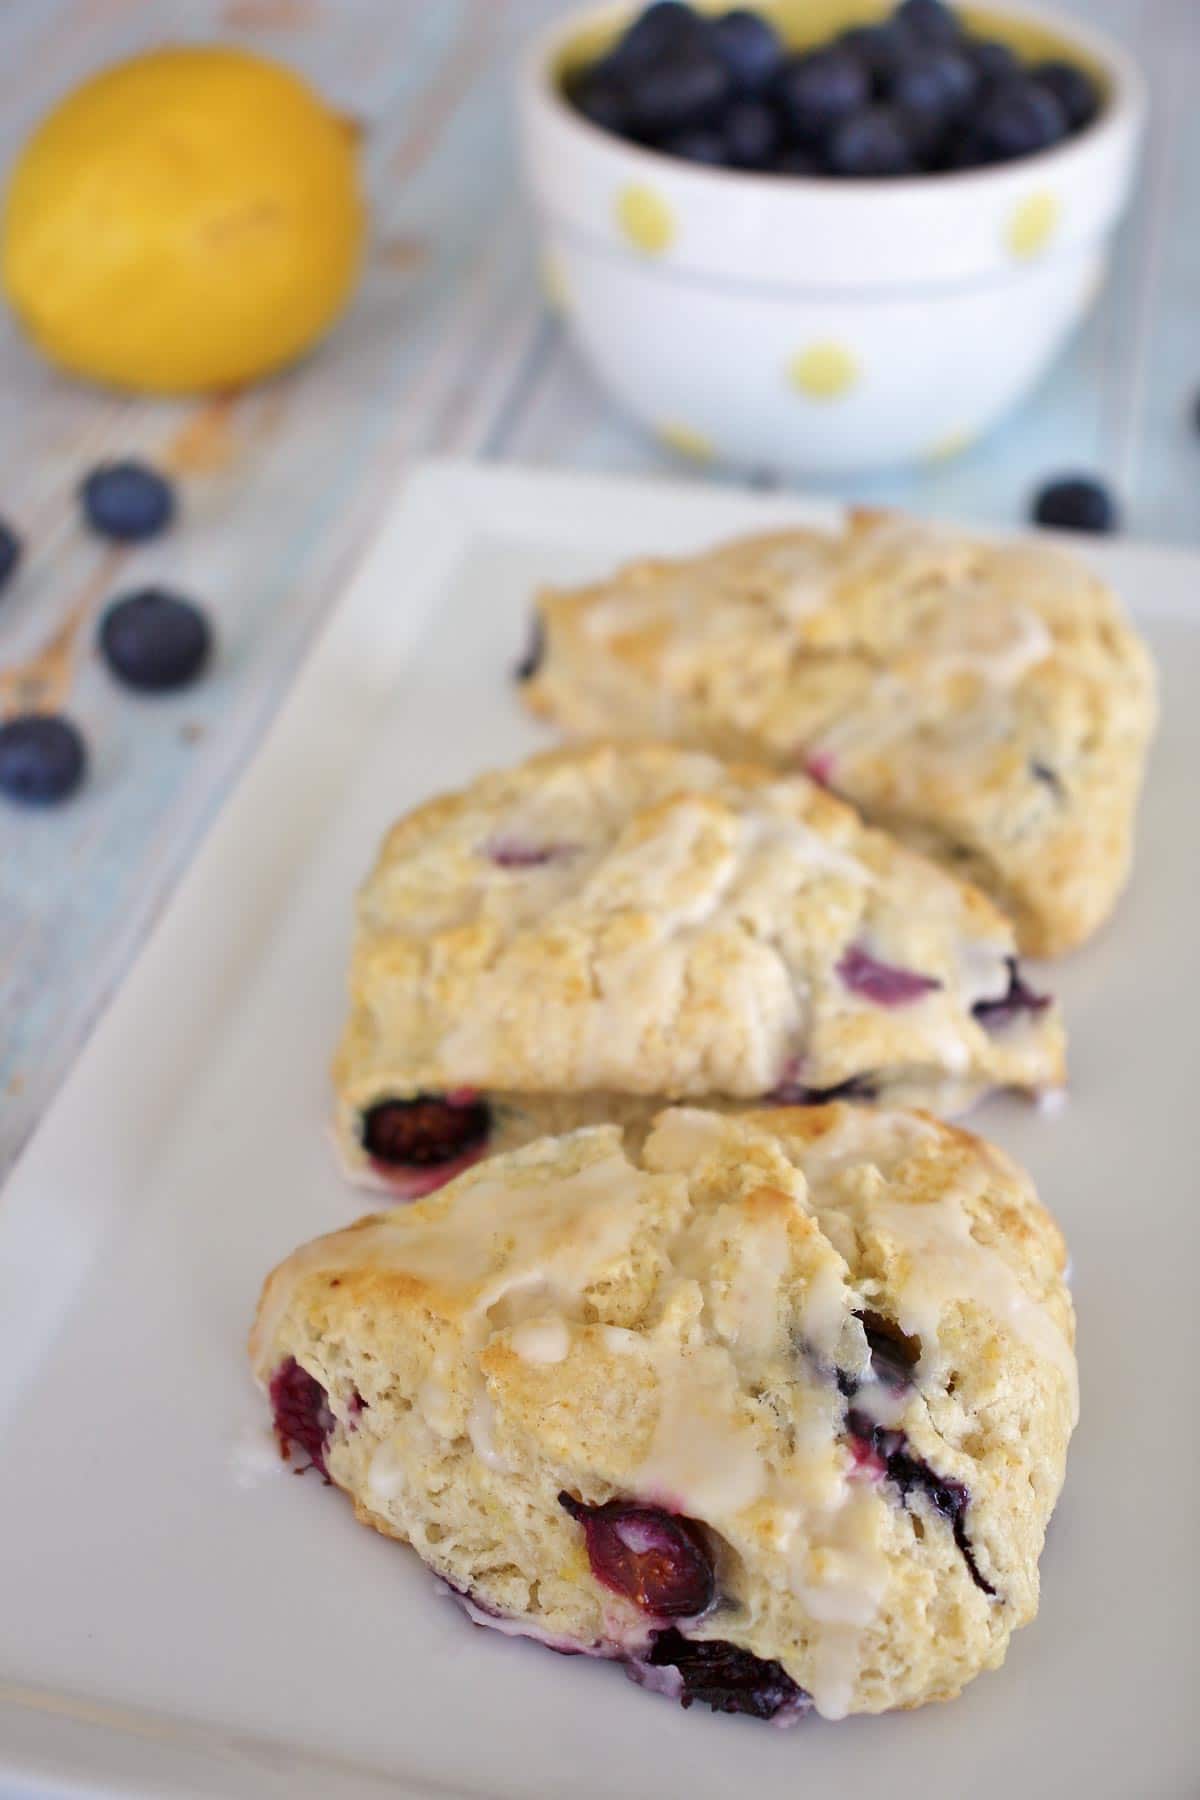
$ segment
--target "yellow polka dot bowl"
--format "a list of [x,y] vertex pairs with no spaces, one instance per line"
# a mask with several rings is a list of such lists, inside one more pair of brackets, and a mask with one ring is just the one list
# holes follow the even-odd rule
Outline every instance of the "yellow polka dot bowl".
[[[1142,79],[1125,53],[1091,27],[1022,5],[966,12],[973,25],[1035,59],[1066,55],[1098,75],[1106,101],[1093,125],[1058,147],[1000,167],[889,180],[834,180],[717,170],[674,159],[602,132],[573,111],[563,96],[564,78],[611,43],[635,9],[625,5],[570,16],[532,46],[521,73],[520,112],[525,173],[542,235],[543,268],[553,269],[556,308],[585,358],[617,401],[681,455],[783,474],[836,474],[919,461],[977,440],[1037,384],[1096,299],[1133,178],[1145,107]],[[882,0],[780,0],[764,7],[798,48],[884,13]]]

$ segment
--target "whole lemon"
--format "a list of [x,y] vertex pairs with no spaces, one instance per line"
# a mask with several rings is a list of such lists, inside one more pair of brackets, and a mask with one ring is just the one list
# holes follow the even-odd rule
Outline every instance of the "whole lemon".
[[10,181],[3,232],[3,279],[8,298],[33,339],[51,360],[71,372],[130,389],[182,393],[239,385],[295,359],[325,331],[350,296],[361,260],[365,221],[353,131],[294,74],[264,59],[227,47],[161,49],[113,67],[78,88],[43,121],[24,148]]

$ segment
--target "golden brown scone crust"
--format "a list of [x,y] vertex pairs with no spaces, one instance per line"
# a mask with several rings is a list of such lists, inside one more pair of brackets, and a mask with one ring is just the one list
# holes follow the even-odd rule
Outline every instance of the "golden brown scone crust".
[[1156,713],[1154,667],[1111,590],[1080,563],[1048,545],[977,542],[892,515],[858,511],[842,534],[796,531],[743,539],[692,559],[637,561],[587,589],[544,592],[537,602],[545,652],[523,693],[530,708],[576,736],[650,735],[787,768],[808,767],[877,822],[982,885],[1014,920],[1023,953],[1053,955],[1082,943],[1110,913],[1129,871],[1135,810]]
[[[636,1153],[610,1125],[540,1142],[476,1167],[428,1200],[381,1214],[296,1251],[266,1282],[250,1345],[264,1386],[293,1358],[327,1393],[326,1468],[368,1525],[413,1544],[427,1564],[488,1617],[551,1642],[639,1661],[662,1622],[595,1578],[580,1525],[558,1500],[644,1502],[700,1522],[716,1567],[717,1604],[702,1617],[675,1622],[689,1639],[718,1639],[782,1666],[828,1717],[950,1698],[976,1673],[1001,1663],[1011,1633],[1037,1611],[1038,1561],[1078,1407],[1064,1241],[1021,1170],[985,1142],[924,1115],[837,1105],[725,1116],[684,1108],[664,1113]],[[900,1377],[876,1361],[883,1331],[903,1333],[909,1365]],[[957,1523],[929,1485],[903,1477],[916,1462],[960,1500]],[[887,1464],[866,1449],[872,1420],[880,1422]]]
[[[364,1110],[386,1099],[478,1089],[493,1106],[496,1149],[609,1116],[632,1123],[639,1110],[611,1112],[614,1099],[640,1097],[643,1122],[670,1099],[747,1100],[802,1087],[820,1092],[868,1076],[872,1091],[953,1111],[991,1085],[1052,1089],[1063,1082],[1063,1031],[1053,1008],[989,1028],[971,1008],[1005,992],[1015,947],[1010,924],[981,893],[877,831],[803,775],[786,776],[667,746],[621,744],[549,753],[425,805],[393,827],[360,897],[347,1027],[335,1062],[339,1145],[351,1173],[364,1167],[359,1121]],[[928,980],[928,989],[899,1004],[877,1004],[846,980],[847,960],[865,953]]]

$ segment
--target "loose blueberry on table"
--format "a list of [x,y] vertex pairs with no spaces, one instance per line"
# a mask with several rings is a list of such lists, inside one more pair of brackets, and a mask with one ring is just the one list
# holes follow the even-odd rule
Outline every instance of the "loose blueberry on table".
[[0,791],[10,800],[25,806],[49,806],[67,799],[79,786],[85,773],[87,758],[86,746],[78,729],[65,717],[48,714],[24,714],[0,725]]
[[20,539],[13,529],[0,519],[0,590],[4,587],[15,571],[20,559],[22,546]]
[[360,1139],[368,1157],[389,1170],[425,1170],[456,1161],[482,1148],[491,1132],[491,1112],[486,1103],[472,1096],[421,1095],[410,1098],[381,1100],[364,1111],[360,1123]]
[[124,460],[101,465],[89,474],[81,487],[80,495],[87,522],[98,534],[121,541],[139,541],[158,535],[170,522],[176,509],[172,487],[165,477],[146,465],[134,460]]
[[846,29],[830,41],[791,51],[768,18],[743,7],[714,16],[673,0],[659,0],[641,13],[606,54],[567,79],[567,98],[591,124],[634,142],[696,164],[809,177],[874,178],[955,171],[1029,156],[1085,130],[1101,111],[1101,93],[1089,71],[1063,59],[1026,64],[1009,45],[975,34],[957,12],[939,0],[905,0],[888,19]]
[[188,685],[199,675],[210,657],[213,635],[207,618],[194,603],[159,588],[146,588],[112,603],[102,617],[99,640],[101,652],[112,673],[125,685],[144,692],[166,692]]
[[1057,479],[1045,485],[1034,498],[1033,516],[1036,523],[1056,528],[1100,534],[1111,533],[1117,529],[1119,521],[1116,503],[1107,488],[1096,479],[1085,476],[1071,476]]

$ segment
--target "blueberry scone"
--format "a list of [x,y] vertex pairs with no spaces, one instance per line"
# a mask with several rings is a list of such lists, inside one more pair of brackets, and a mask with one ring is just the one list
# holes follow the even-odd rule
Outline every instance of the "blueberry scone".
[[1134,814],[1156,709],[1153,664],[1108,587],[1081,564],[1049,546],[976,542],[890,515],[859,512],[841,534],[798,531],[748,538],[686,561],[638,561],[588,589],[544,593],[539,600],[539,642],[520,672],[529,707],[575,734],[653,736],[788,768],[801,767],[856,804],[868,817],[982,886],[1014,920],[1023,952],[1055,954],[1081,943],[1109,914],[1129,871]]
[[1063,1081],[1063,1034],[1057,1011],[1020,976],[1010,925],[981,893],[876,830],[806,777],[737,766],[669,746],[597,746],[545,755],[424,806],[394,826],[360,897],[348,1021],[335,1064],[338,1139],[349,1173],[383,1181],[405,1198],[429,1191],[484,1154],[587,1123],[643,1124],[670,1099],[712,1104],[882,1097],[956,1111],[991,1085],[1048,1091]]
[[662,1113],[636,1147],[612,1124],[540,1141],[468,1171],[434,1197],[371,1217],[297,1251],[267,1279],[250,1343],[256,1375],[269,1394],[282,1453],[296,1452],[349,1495],[362,1522],[412,1545],[478,1623],[625,1664],[637,1681],[682,1700],[789,1723],[812,1706],[829,1719],[946,1699],[1003,1659],[1011,1633],[1037,1611],[1038,1561],[1078,1408],[1063,1239],[1021,1170],[983,1141],[917,1113],[834,1105],[730,1115],[681,1108]]

